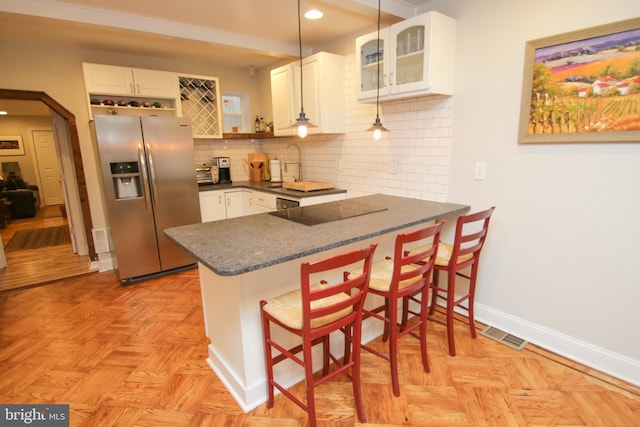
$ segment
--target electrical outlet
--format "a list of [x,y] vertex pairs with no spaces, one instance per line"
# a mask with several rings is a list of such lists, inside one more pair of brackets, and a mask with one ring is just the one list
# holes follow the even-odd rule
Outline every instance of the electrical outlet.
[[486,172],[487,166],[486,162],[476,162],[475,164],[474,179],[479,180],[485,180],[486,178]]

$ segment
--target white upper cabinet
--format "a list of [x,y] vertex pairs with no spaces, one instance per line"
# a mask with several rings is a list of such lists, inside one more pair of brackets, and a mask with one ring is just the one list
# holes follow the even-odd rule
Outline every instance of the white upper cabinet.
[[[345,133],[345,121],[344,56],[321,52],[302,59],[302,91],[305,115],[316,128],[309,128],[309,134],[332,133]],[[300,85],[300,61],[280,67],[271,71],[272,104],[274,123],[274,134],[278,136],[283,135],[295,135],[297,131],[289,127],[299,115],[301,107]]]
[[115,95],[162,98],[177,98],[179,95],[175,77],[175,73],[151,70],[96,64],[83,63],[83,67],[87,92],[92,94]]
[[377,32],[356,38],[356,72],[358,80],[358,99],[363,102],[375,102],[377,94],[376,89],[380,84],[380,101],[431,94],[452,95],[453,91],[456,36],[456,20],[436,12],[429,12],[406,20],[380,31],[379,50]]
[[356,38],[356,72],[358,80],[358,99],[362,101],[371,99],[375,102],[377,94],[376,90],[379,81],[381,83],[380,88],[380,97],[386,96],[389,92],[389,87],[387,79],[390,73],[389,71],[390,61],[385,60],[387,51],[389,28],[380,29],[380,40],[377,32],[372,33]]
[[289,64],[270,71],[271,73],[272,110],[274,127],[274,135],[288,135],[292,134],[289,127],[294,119],[294,102],[294,82],[293,77],[294,69],[293,64]]
[[98,115],[128,115],[145,116],[149,115],[170,116],[176,116],[179,96],[180,97],[176,73],[99,64],[83,63],[83,68],[87,100],[91,117]]

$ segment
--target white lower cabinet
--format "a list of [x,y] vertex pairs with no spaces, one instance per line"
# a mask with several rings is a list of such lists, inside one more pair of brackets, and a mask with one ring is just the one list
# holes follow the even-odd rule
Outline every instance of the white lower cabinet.
[[199,192],[200,203],[201,221],[206,222],[226,219],[248,215],[252,213],[249,207],[249,195],[251,191],[241,189],[236,190],[225,190],[203,191]]
[[248,215],[251,213],[249,207],[249,195],[252,191],[242,190],[235,191],[225,191],[226,216],[228,219]]
[[226,219],[226,210],[225,191],[201,191],[199,194],[200,203],[201,221],[206,222]]
[[255,214],[262,213],[271,212],[276,210],[276,196],[273,194],[256,191],[251,191],[249,198],[249,208],[250,214]]
[[[227,190],[200,191],[200,209],[202,222],[206,222],[219,220],[255,214],[271,212],[276,210],[276,201],[277,195],[270,193],[245,189]],[[340,194],[321,195],[312,197],[296,198],[286,196],[287,199],[298,201],[301,207],[345,199],[347,193],[338,193]]]

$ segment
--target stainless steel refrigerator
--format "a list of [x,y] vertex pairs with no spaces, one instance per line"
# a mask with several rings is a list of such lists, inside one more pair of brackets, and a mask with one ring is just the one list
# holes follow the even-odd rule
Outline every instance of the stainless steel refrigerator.
[[123,283],[137,281],[151,275],[166,272],[195,264],[196,260],[163,233],[166,228],[200,222],[199,198],[195,168],[195,158],[190,120],[185,118],[121,116],[96,116],[93,123],[94,135],[97,142],[102,173],[110,243],[116,273]]

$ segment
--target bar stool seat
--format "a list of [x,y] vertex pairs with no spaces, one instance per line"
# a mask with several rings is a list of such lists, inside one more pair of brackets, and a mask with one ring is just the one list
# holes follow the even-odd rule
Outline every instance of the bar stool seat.
[[[382,292],[387,292],[391,289],[394,265],[393,258],[389,257],[373,262],[370,281],[370,291],[374,290]],[[422,279],[418,274],[407,279],[400,281],[398,287],[399,290],[410,286]],[[401,273],[408,274],[413,270],[415,270],[415,267],[411,265],[405,265],[401,267]]]
[[[266,312],[283,324],[292,329],[302,329],[303,325],[302,290],[295,290],[266,301],[268,302],[263,308]],[[312,319],[311,326],[315,328],[322,326],[348,315],[352,310],[350,306],[338,311],[334,312],[322,317]],[[340,303],[348,299],[347,294],[335,294],[321,300],[312,301],[311,306],[312,310],[318,309]],[[311,292],[316,292],[331,285],[323,281],[310,286]]]

